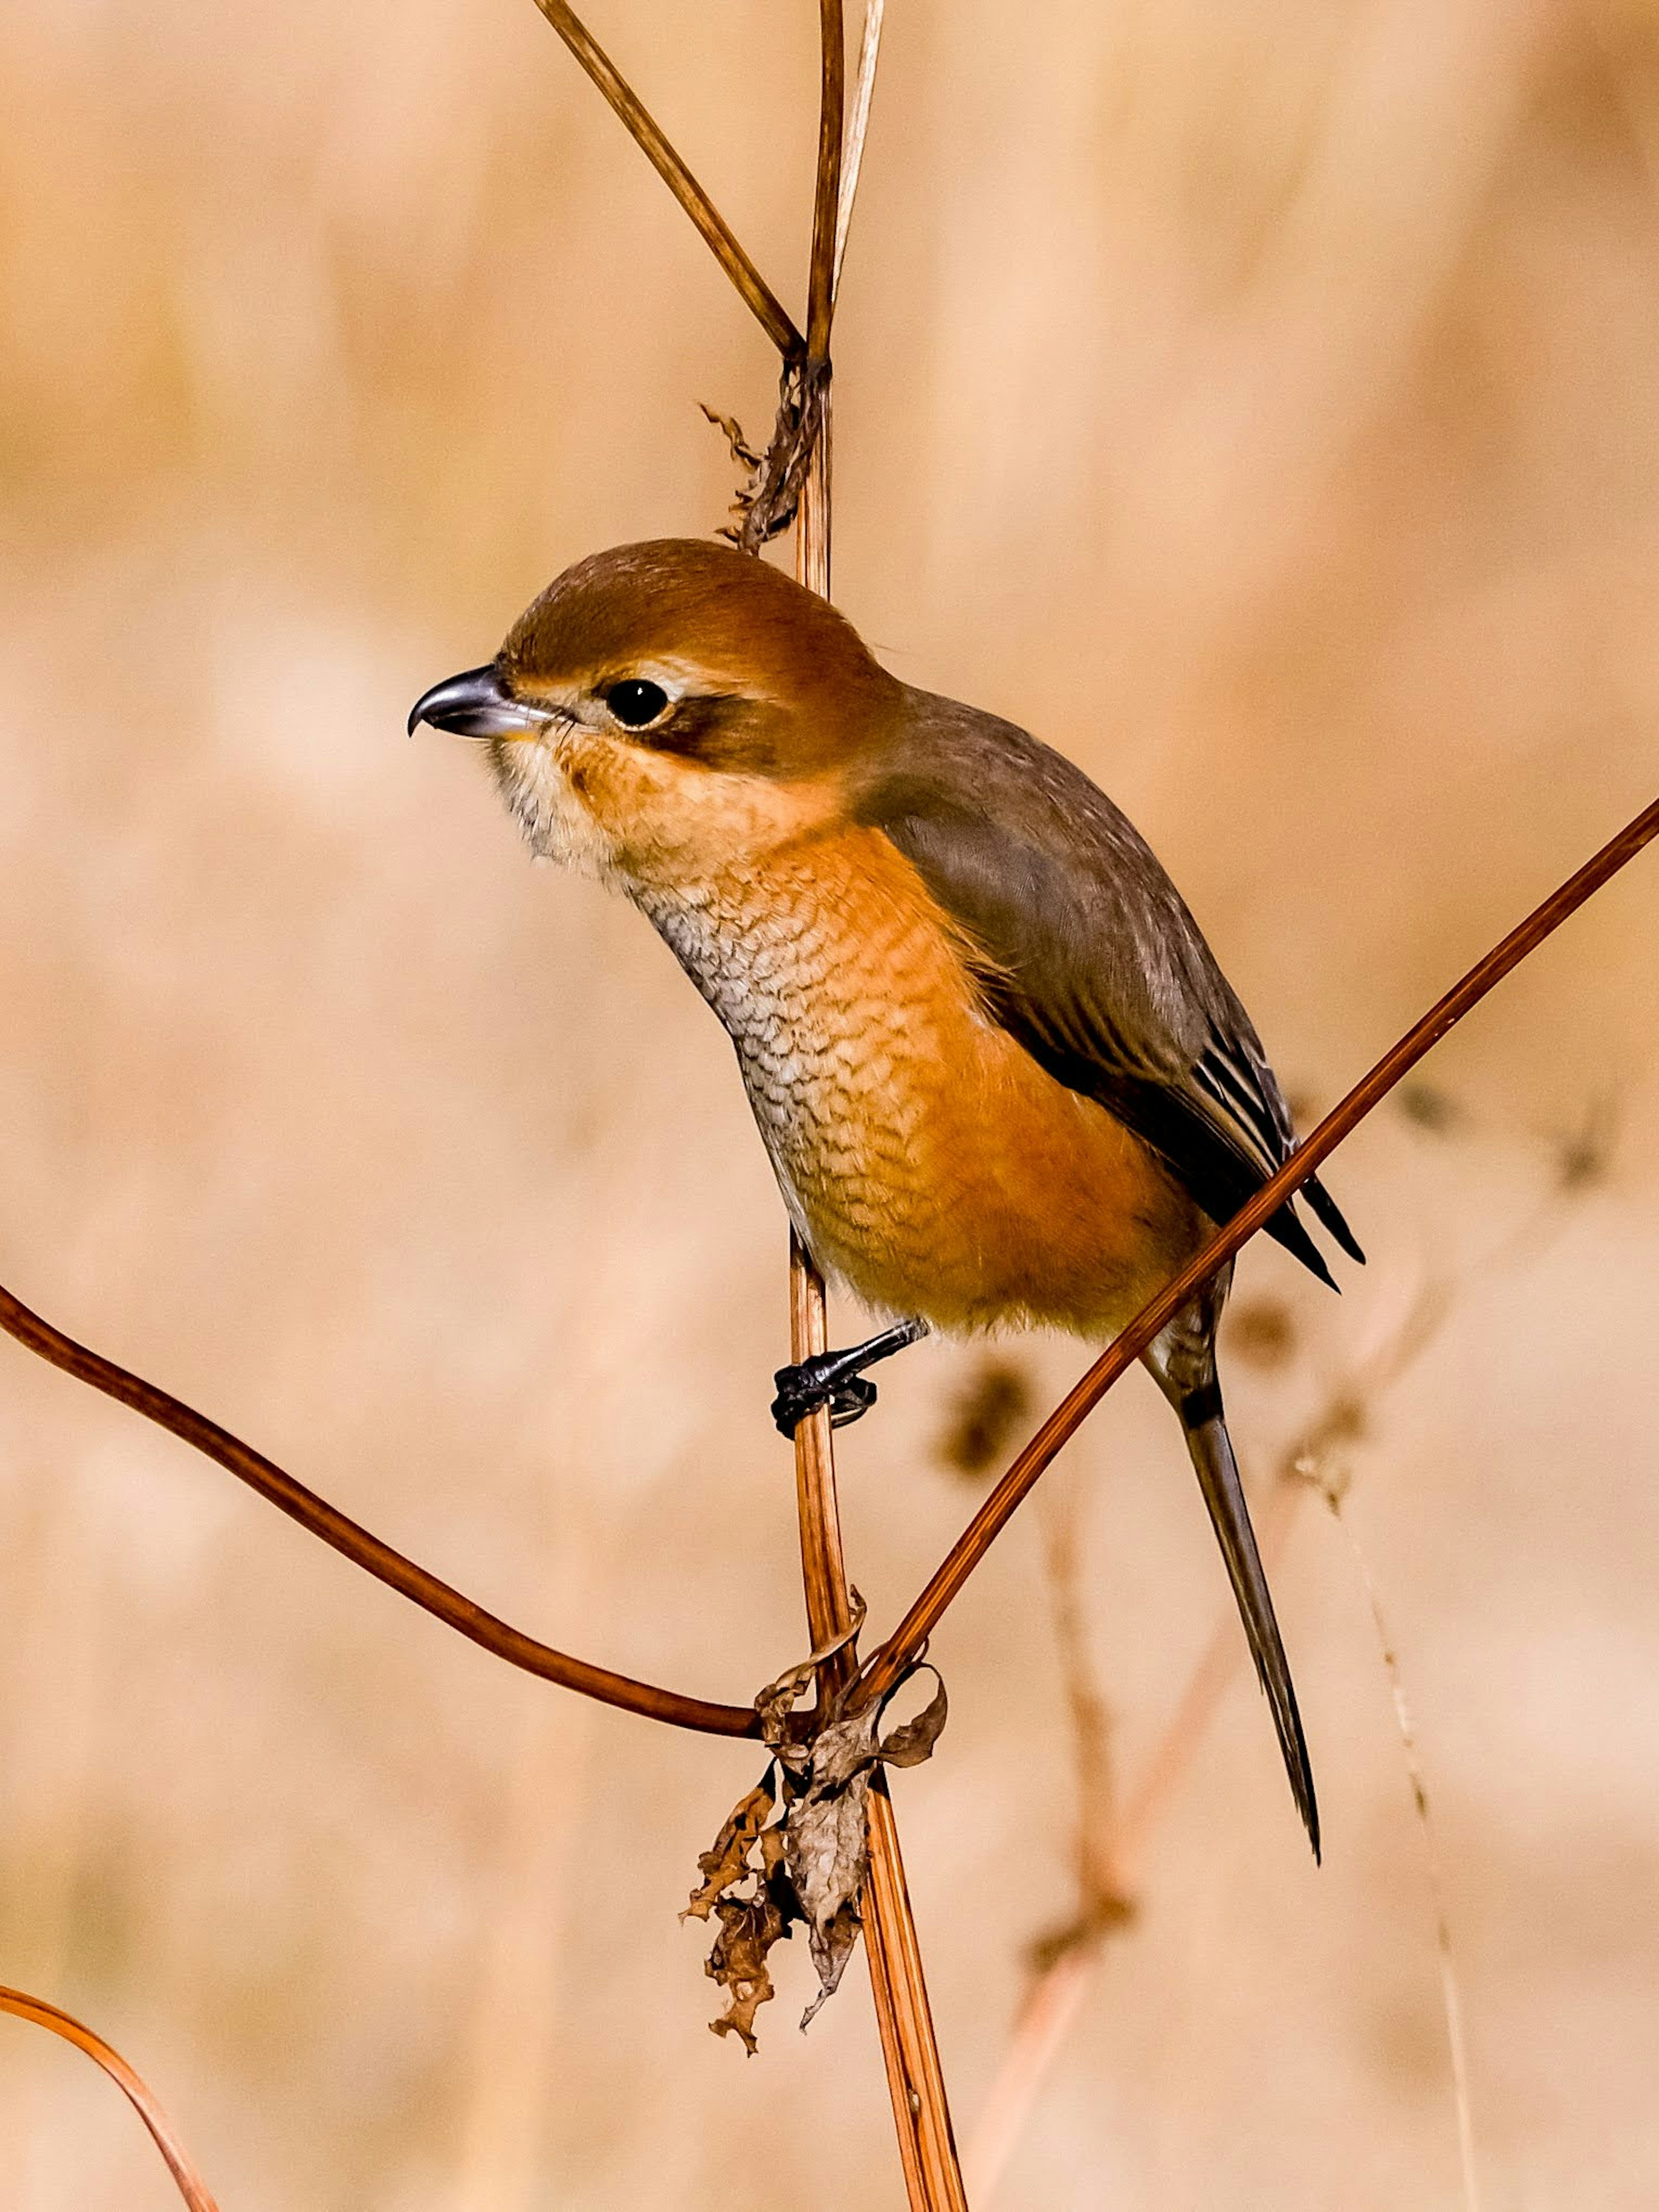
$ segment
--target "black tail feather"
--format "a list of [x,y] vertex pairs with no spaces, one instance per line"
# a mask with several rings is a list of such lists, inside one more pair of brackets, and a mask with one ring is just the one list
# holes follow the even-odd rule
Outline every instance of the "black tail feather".
[[1264,1224],[1266,1233],[1298,1260],[1323,1284],[1334,1291],[1339,1288],[1322,1253],[1290,1203],[1286,1203]]
[[1314,1781],[1292,1680],[1217,1392],[1212,1386],[1194,1392],[1180,1407],[1190,1453],[1231,1579],[1260,1680],[1268,1701],[1291,1787],[1317,1862],[1321,1852],[1320,1825]]
[[1340,1209],[1317,1176],[1313,1175],[1303,1187],[1303,1194],[1316,1218],[1350,1258],[1362,1265],[1365,1263],[1365,1255]]

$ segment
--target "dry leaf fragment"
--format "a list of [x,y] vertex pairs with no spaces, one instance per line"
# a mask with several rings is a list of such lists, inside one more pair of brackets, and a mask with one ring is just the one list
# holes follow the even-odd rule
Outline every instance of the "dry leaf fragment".
[[881,1741],[875,1734],[890,1698],[844,1717],[832,1717],[810,1747],[810,1771],[798,1797],[787,1806],[783,1819],[787,1867],[808,1926],[809,1943],[821,1988],[799,2023],[804,2030],[839,1984],[861,1926],[860,1900],[868,1868],[867,1798],[871,1776],[879,1763],[913,1766],[930,1756],[949,1711],[943,1680],[931,1667],[939,1687],[924,1712]]
[[[736,2033],[752,2054],[756,2009],[775,1994],[767,1962],[771,1946],[789,1935],[793,1921],[805,1920],[820,1990],[801,2020],[804,2029],[839,1983],[861,1927],[860,1900],[868,1867],[867,1803],[871,1777],[880,1764],[909,1767],[929,1757],[948,1717],[948,1698],[935,1669],[936,1692],[922,1712],[880,1739],[876,1732],[892,1695],[860,1711],[842,1711],[851,1684],[815,1737],[805,1741],[791,1729],[794,1707],[811,1686],[818,1665],[854,1638],[864,1611],[860,1602],[849,1630],[765,1688],[755,1701],[774,1759],[761,1784],[741,1800],[699,1863],[704,1880],[682,1917],[717,1917],[721,1924],[705,1969],[727,1991],[727,2010],[711,2027],[720,2034]],[[774,1777],[781,1778],[782,1811],[767,1826],[778,1794]]]
[[757,2008],[775,1995],[767,1961],[772,1945],[791,1935],[790,1922],[799,1914],[782,1864],[782,1838],[775,1827],[761,1838],[762,1862],[753,1893],[746,1898],[722,1895],[713,1908],[721,1924],[704,1968],[727,1992],[727,2010],[709,2026],[719,2035],[737,2034],[751,2057],[758,2048],[753,2026]]
[[770,1816],[775,1802],[775,1767],[769,1765],[761,1782],[736,1806],[709,1851],[700,1854],[698,1864],[705,1881],[691,1897],[680,1917],[696,1917],[706,1920],[726,1890],[748,1877],[748,1855]]
[[734,416],[722,414],[704,402],[699,402],[701,410],[710,423],[720,428],[726,438],[732,458],[740,465],[752,471],[763,466],[763,457],[751,448],[740,425]]
[[[799,2021],[803,2031],[837,1986],[856,1943],[860,1924],[859,1901],[867,1866],[867,1795],[874,1746],[866,1748],[863,1718],[827,1729],[814,1747],[813,1771],[804,1793],[787,1812],[783,1822],[786,1860],[790,1879],[807,1924],[809,1947],[821,1986]],[[851,1753],[851,1771],[842,1771]]]
[[828,363],[794,355],[786,360],[781,380],[779,407],[771,439],[763,454],[754,452],[736,421],[702,404],[703,414],[724,433],[735,460],[749,472],[748,483],[739,490],[731,509],[736,522],[718,533],[749,553],[755,553],[793,523],[813,447],[822,429],[830,374]]
[[924,1668],[933,1674],[938,1687],[927,1706],[909,1722],[902,1724],[879,1742],[878,1759],[885,1765],[908,1768],[924,1762],[931,1756],[948,1717],[948,1698],[944,1681],[936,1668],[920,1662],[903,1680],[907,1681]]

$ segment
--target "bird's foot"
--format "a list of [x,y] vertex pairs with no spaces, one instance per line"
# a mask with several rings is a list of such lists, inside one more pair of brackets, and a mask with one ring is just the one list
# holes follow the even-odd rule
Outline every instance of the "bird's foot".
[[828,1407],[832,1427],[843,1427],[860,1419],[877,1401],[877,1387],[862,1375],[861,1370],[915,1342],[927,1331],[926,1322],[913,1321],[895,1325],[861,1344],[840,1352],[824,1352],[776,1371],[775,1377],[777,1393],[771,1405],[772,1417],[781,1435],[792,1440],[800,1422],[821,1407]]
[[775,1425],[784,1437],[792,1439],[799,1423],[823,1406],[829,1407],[832,1429],[845,1426],[858,1419],[877,1401],[877,1385],[854,1373],[847,1373],[842,1365],[847,1355],[826,1352],[778,1370],[775,1377],[777,1391],[770,1409]]

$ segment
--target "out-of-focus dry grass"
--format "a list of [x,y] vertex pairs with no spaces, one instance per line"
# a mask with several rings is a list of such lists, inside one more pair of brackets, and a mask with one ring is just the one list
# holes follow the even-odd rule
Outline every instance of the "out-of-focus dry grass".
[[[769,419],[772,363],[686,225],[527,4],[371,0],[351,10],[19,0],[0,61],[0,465],[9,611],[0,655],[0,1262],[21,1296],[210,1410],[495,1607],[595,1657],[741,1697],[801,1650],[788,1465],[763,1410],[784,1339],[782,1224],[722,1040],[641,922],[587,889],[529,868],[465,750],[400,730],[416,690],[488,652],[518,606],[571,556],[623,538],[716,525],[729,470],[696,400]],[[1296,1091],[1320,1102],[1652,789],[1659,745],[1659,33],[1648,8],[1467,0],[998,9],[894,10],[840,331],[838,585],[897,671],[1025,719],[1108,782],[1187,886]],[[659,1732],[518,1680],[370,1585],[171,1442],[0,1346],[0,1972],[94,2021],[145,2066],[228,2206],[459,2212],[895,2203],[896,2169],[869,2008],[852,1986],[800,2043],[789,1987],[753,2065],[708,2036],[696,1936],[673,1912],[753,1753]],[[1234,1373],[1235,1427],[1259,1464],[1431,1275],[1470,1278],[1452,1322],[1390,1405],[1350,1510],[1389,1596],[1436,1798],[1471,2027],[1477,2124],[1494,2205],[1646,2207],[1659,2174],[1649,2057],[1659,2026],[1659,1510],[1653,1422],[1659,880],[1644,863],[1547,949],[1435,1063],[1465,1113],[1437,1134],[1394,1114],[1361,1134],[1333,1176],[1375,1259],[1339,1306],[1256,1249],[1244,1279],[1293,1306],[1297,1358]],[[1431,2208],[1457,2200],[1431,1929],[1388,1695],[1339,1539],[1309,1520],[1279,1580],[1326,1801],[1328,1867],[1308,1866],[1256,1698],[1233,1694],[1000,2201],[1022,2207]],[[901,1784],[908,1851],[960,2119],[994,2076],[1030,1936],[1067,1910],[1069,1744],[1032,1525],[1014,1530],[943,1638],[955,1719],[939,1759]],[[733,0],[692,12],[611,0],[593,20],[792,304],[811,185],[812,11]],[[1085,1568],[1125,1761],[1152,1743],[1222,1595],[1178,1442],[1152,1392],[1125,1389],[1073,1449],[1095,1495]],[[878,1622],[908,1595],[965,1511],[961,1478],[929,1462],[972,1355],[915,1352],[842,1452],[849,1556]],[[23,2212],[167,2201],[129,2117],[58,2047],[0,2023],[0,2201]],[[1485,1274],[1596,1100],[1616,1102],[1616,1143],[1558,1234]],[[1030,1350],[1044,1391],[1076,1370],[1076,1347]]]

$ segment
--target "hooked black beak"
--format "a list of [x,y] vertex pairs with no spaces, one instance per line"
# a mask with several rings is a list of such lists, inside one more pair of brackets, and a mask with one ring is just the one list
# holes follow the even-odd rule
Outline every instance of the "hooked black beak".
[[458,674],[433,687],[418,700],[410,712],[407,726],[410,736],[422,721],[446,732],[478,738],[526,732],[539,726],[547,717],[511,696],[494,664],[490,664]]

